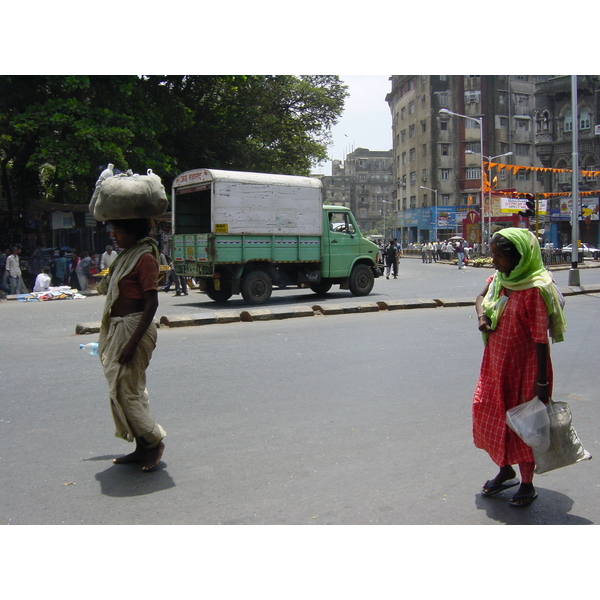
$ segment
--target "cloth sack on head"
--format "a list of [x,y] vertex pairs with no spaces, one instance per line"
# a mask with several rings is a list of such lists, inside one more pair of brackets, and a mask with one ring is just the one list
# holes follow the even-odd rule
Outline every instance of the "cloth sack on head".
[[124,174],[112,175],[112,171],[106,170],[102,173],[97,182],[89,207],[90,212],[97,221],[104,221],[114,219],[152,218],[164,214],[168,206],[168,200],[165,189],[160,178],[148,168],[147,175],[134,174],[130,171]]

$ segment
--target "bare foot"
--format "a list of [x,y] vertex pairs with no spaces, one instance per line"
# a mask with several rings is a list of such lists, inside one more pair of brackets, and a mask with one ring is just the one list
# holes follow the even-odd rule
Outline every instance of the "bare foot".
[[138,445],[133,453],[120,457],[113,459],[113,463],[118,464],[122,464],[134,462],[144,462],[146,458],[146,451],[142,447]]
[[163,442],[160,442],[159,445],[151,449],[147,449],[145,457],[145,463],[141,470],[148,472],[153,470],[157,467],[160,462],[165,446]]

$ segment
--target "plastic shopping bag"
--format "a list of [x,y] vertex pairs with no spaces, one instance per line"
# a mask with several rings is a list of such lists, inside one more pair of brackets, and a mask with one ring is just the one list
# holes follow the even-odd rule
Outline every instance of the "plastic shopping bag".
[[572,425],[572,417],[570,409],[566,402],[554,402],[550,399],[547,408],[550,424],[550,444],[548,449],[532,448],[536,465],[535,472],[539,474],[586,460],[590,460],[592,456],[585,450],[577,434]]
[[545,404],[536,397],[530,401],[516,406],[506,412],[506,423],[526,444],[541,451],[547,450],[550,445],[550,424],[548,412]]

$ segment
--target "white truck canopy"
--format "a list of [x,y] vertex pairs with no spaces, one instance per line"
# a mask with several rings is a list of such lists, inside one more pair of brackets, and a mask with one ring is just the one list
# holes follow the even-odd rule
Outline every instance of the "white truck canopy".
[[322,235],[322,185],[319,179],[307,177],[207,169],[195,169],[180,174],[173,182],[173,203],[177,219],[177,203],[184,200],[180,195],[193,190],[210,190],[211,231],[233,234],[307,235]]

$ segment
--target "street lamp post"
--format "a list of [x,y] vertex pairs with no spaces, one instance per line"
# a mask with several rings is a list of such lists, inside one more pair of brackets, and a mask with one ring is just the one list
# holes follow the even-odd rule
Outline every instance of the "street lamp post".
[[[473,117],[453,112],[445,108],[439,110],[440,115],[441,114],[453,115],[479,123],[480,133],[480,148],[482,154],[483,152],[483,116],[479,117]],[[480,183],[481,187],[481,200],[480,209],[481,231],[481,240],[482,246],[484,241],[484,218],[483,214],[484,194],[484,183],[483,162],[482,158],[481,171],[481,179]]]
[[[385,245],[386,235],[385,237],[386,229],[386,207],[384,207],[383,210],[383,241]],[[384,200],[380,201],[384,204],[392,204],[392,202]]]
[[434,192],[435,196],[435,201],[434,234],[434,241],[438,242],[437,241],[438,216],[438,190],[436,189],[429,188],[425,186],[420,186],[421,189],[425,189]]

